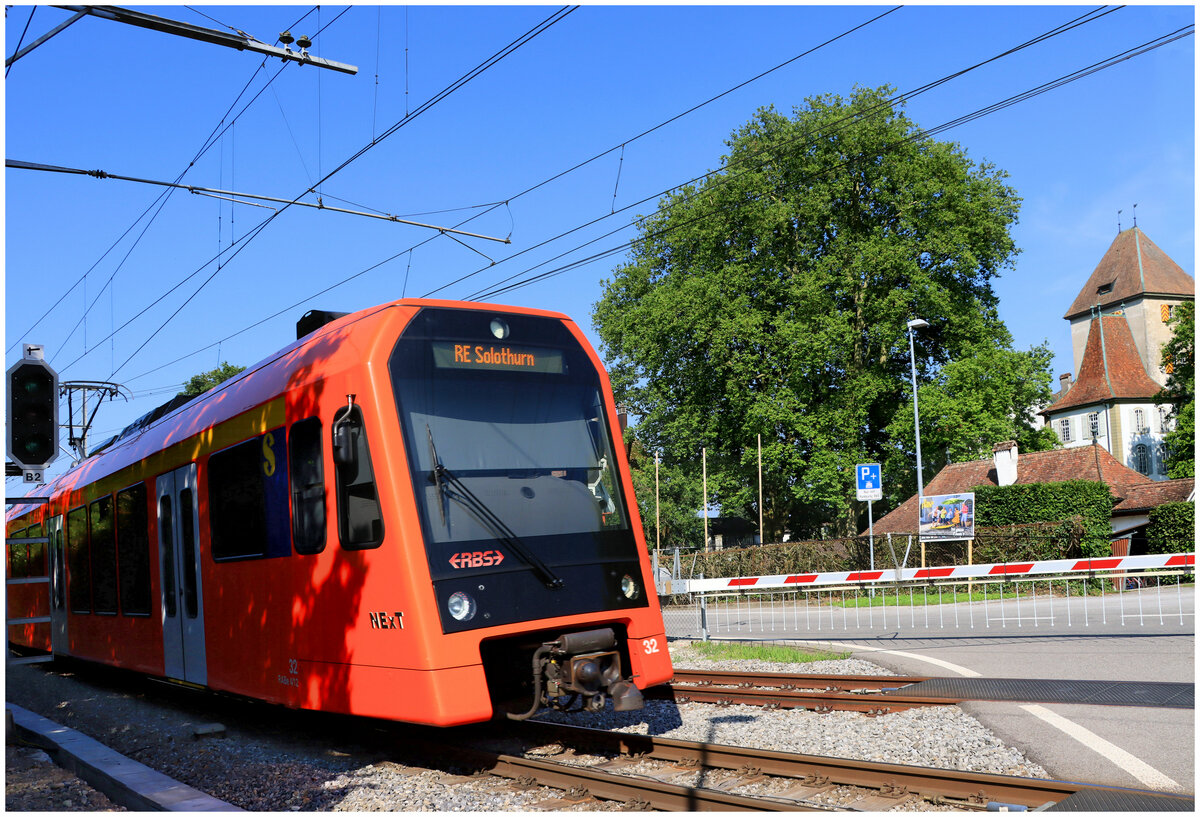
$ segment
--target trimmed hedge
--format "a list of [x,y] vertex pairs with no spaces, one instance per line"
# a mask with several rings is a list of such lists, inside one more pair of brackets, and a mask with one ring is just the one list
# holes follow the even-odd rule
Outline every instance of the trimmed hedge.
[[1195,504],[1188,502],[1173,502],[1160,505],[1150,511],[1147,533],[1147,552],[1153,554],[1187,553],[1195,550]]
[[976,497],[976,523],[981,526],[1014,525],[1039,522],[1065,522],[1077,516],[1081,521],[1084,531],[1080,545],[1083,556],[1104,556],[1110,553],[1111,528],[1110,523],[1114,501],[1108,486],[1100,482],[1081,480],[1071,480],[1062,482],[999,486],[979,486],[973,489]]
[[[867,570],[870,566],[870,537],[861,536],[853,538],[774,544],[734,549],[680,554],[681,570],[685,577],[727,578],[731,577]],[[977,529],[972,561],[976,564],[1070,558],[1081,556],[1080,544],[1086,533],[1080,517],[1058,522]],[[939,542],[926,544],[926,566],[949,566],[967,564],[965,542]],[[877,569],[887,569],[904,560],[905,551],[909,546],[908,535],[893,535],[890,547],[886,535],[875,536],[875,565]],[[920,546],[914,534],[907,563],[909,567],[920,567]],[[662,564],[670,565],[669,555]]]

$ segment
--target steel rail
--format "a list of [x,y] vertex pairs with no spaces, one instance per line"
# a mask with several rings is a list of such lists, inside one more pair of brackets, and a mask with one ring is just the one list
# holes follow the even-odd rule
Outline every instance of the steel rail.
[[625,775],[557,762],[506,755],[497,755],[488,770],[493,774],[520,781],[555,787],[568,792],[585,790],[591,797],[618,801],[633,806],[672,811],[825,811],[830,809],[799,803],[793,799],[752,796],[675,784],[647,777]]
[[870,689],[874,690],[895,689],[916,683],[931,680],[933,676],[901,676],[806,674],[771,672],[739,672],[681,669],[676,668],[673,680],[679,683],[694,684],[740,685],[750,684],[757,687],[772,687],[788,689],[836,689],[843,690]]
[[706,767],[740,770],[751,769],[761,774],[800,779],[816,788],[830,784],[896,791],[900,789],[925,798],[944,798],[979,807],[991,802],[1036,807],[1059,802],[1081,791],[1121,794],[1134,793],[1163,803],[1162,810],[1171,810],[1181,799],[1178,795],[1064,781],[989,774],[789,753],[760,749],[693,742],[532,721],[521,724],[521,731],[547,736],[566,745],[587,744],[629,756],[681,763],[698,763]]
[[[798,802],[794,799],[753,796],[712,789],[675,784],[646,775],[621,774],[592,767],[496,752],[474,746],[448,745],[437,737],[405,741],[405,751],[417,750],[431,757],[453,756],[489,774],[510,779],[521,787],[546,786],[566,791],[565,800],[582,800],[588,797],[622,802],[632,810],[650,808],[667,811],[829,811],[833,808]],[[527,721],[505,724],[504,731],[522,730]]]
[[929,678],[916,676],[848,676],[782,673],[749,673],[725,671],[676,670],[673,683],[647,690],[648,696],[682,703],[691,701],[724,705],[741,704],[779,708],[809,708],[819,711],[859,711],[873,716],[888,714],[918,707],[956,705],[960,700],[943,697],[906,696],[890,692]]
[[679,703],[695,702],[727,705],[742,704],[775,708],[806,708],[821,711],[857,711],[872,715],[883,715],[918,707],[953,706],[961,702],[957,699],[942,697],[922,697],[881,694],[834,692],[810,692],[789,690],[702,686],[661,685],[643,691],[647,698],[674,700]]

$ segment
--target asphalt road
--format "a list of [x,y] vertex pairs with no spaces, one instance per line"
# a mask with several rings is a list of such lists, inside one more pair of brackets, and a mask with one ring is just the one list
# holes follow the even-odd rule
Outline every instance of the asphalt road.
[[[940,605],[940,609],[908,605],[905,599],[882,620],[878,611],[869,625],[864,616],[834,608],[789,607],[782,603],[723,605],[708,610],[707,623],[713,637],[839,644],[861,656],[902,674],[1010,678],[1195,682],[1195,587],[1189,586],[1109,595],[1103,604],[1081,599],[1027,599],[1019,613],[1013,602],[983,610],[981,604]],[[962,706],[1009,744],[1019,747],[1057,778],[1082,782],[1187,793],[1195,792],[1195,710],[1141,707],[993,702],[969,702]],[[667,610],[668,635],[698,635],[698,610]]]
[[[1007,743],[1019,748],[1057,778],[1090,783],[1189,793],[1195,792],[1195,712],[1183,709],[1071,704],[1026,704],[1003,702],[968,702],[962,706]],[[901,673],[947,676],[976,674],[981,677],[1012,678],[1194,682],[1194,634],[1154,635],[1132,633],[1124,635],[1050,635],[992,636],[934,639],[858,639],[840,642],[860,656]]]

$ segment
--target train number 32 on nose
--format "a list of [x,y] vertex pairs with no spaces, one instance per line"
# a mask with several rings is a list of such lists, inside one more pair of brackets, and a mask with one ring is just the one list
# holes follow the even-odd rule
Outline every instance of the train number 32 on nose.
[[489,551],[456,553],[448,561],[456,569],[497,566],[504,560],[504,556],[500,551],[494,550]]

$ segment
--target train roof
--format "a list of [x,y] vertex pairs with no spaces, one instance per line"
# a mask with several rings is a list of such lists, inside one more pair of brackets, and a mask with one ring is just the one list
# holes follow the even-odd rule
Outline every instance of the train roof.
[[[169,446],[187,439],[206,429],[265,403],[294,386],[293,375],[304,368],[328,360],[334,350],[349,340],[347,329],[365,321],[379,320],[391,309],[433,307],[497,311],[544,316],[571,322],[569,317],[561,313],[524,307],[428,299],[401,299],[350,313],[332,320],[200,395],[192,396],[179,395],[134,421],[115,437],[105,442],[86,458],[52,481],[29,492],[28,496],[49,496],[99,480]],[[17,504],[6,512],[6,522],[29,513],[31,506]]]

